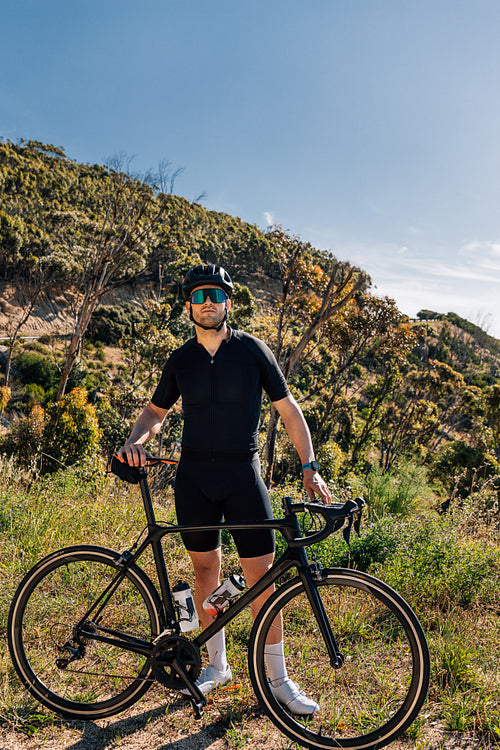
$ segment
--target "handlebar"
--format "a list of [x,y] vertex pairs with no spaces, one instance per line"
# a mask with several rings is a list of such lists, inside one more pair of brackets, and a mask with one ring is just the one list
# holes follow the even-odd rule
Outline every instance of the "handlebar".
[[288,540],[288,546],[293,547],[302,547],[309,546],[325,539],[333,532],[341,528],[347,520],[347,525],[344,531],[344,537],[348,543],[351,529],[353,522],[358,533],[363,508],[366,504],[363,498],[350,499],[343,503],[333,503],[328,505],[310,502],[292,503],[291,498],[287,497],[283,502],[285,515],[290,515],[295,513],[306,512],[323,516],[326,524],[319,530],[305,533],[303,537]]

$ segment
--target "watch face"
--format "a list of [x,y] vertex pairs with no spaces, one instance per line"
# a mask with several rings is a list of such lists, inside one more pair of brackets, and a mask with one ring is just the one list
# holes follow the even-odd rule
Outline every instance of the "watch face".
[[315,460],[314,459],[311,463],[311,468],[316,471],[320,470],[319,469],[319,463]]

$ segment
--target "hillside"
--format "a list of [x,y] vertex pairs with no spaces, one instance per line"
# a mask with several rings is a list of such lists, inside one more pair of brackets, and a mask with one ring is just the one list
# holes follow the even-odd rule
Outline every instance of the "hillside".
[[[366,272],[274,227],[266,233],[234,217],[208,210],[175,195],[166,171],[141,179],[125,174],[119,166],[80,165],[68,159],[62,150],[36,142],[0,144],[0,338],[0,465],[2,469],[2,620],[22,575],[49,550],[86,540],[123,550],[144,526],[135,487],[119,486],[105,474],[106,459],[124,442],[138,413],[147,402],[168,356],[192,334],[179,287],[186,270],[199,261],[220,261],[236,279],[229,321],[268,342],[308,423],[322,475],[337,500],[360,496],[368,500],[360,539],[353,534],[349,549],[340,537],[315,546],[316,559],[324,566],[354,567],[382,578],[414,607],[426,632],[431,652],[431,689],[422,713],[395,747],[416,750],[425,747],[493,747],[500,740],[498,534],[500,523],[500,342],[457,314],[423,310],[410,321],[389,298],[374,297]],[[149,694],[150,702],[105,726],[62,724],[26,698],[26,692],[7,668],[0,689],[0,720],[8,746],[30,749],[46,741],[53,747],[119,745],[165,747],[173,736],[175,746],[262,747],[280,743],[251,696],[245,669],[247,624],[232,637],[232,660],[241,660],[236,693],[221,691],[208,706],[206,723],[193,731],[192,713],[163,692]],[[278,514],[282,497],[301,493],[299,458],[267,399],[263,401],[259,439],[263,472]],[[182,429],[181,403],[169,410],[152,449],[163,455],[177,452]],[[154,499],[162,516],[172,511],[172,476],[154,477]],[[172,581],[192,575],[181,544]],[[351,622],[362,636],[365,628],[356,612]],[[229,537],[223,541],[225,560],[234,552]],[[4,644],[0,661],[9,664]]]
[[[0,142],[0,337],[4,339],[3,361],[12,356],[13,380],[3,366],[11,393],[5,415],[27,413],[34,403],[47,407],[77,383],[105,395],[127,420],[134,410],[121,405],[126,397],[137,408],[145,397],[145,385],[155,380],[168,353],[191,333],[178,287],[185,271],[198,261],[217,261],[230,270],[238,285],[233,300],[232,322],[264,338],[272,347],[307,416],[317,451],[333,443],[342,451],[342,466],[366,469],[379,460],[386,471],[404,456],[415,455],[425,462],[455,440],[470,446],[472,465],[481,464],[486,454],[500,460],[499,382],[500,342],[457,314],[422,310],[417,321],[409,321],[390,299],[373,297],[367,273],[275,228],[265,232],[234,217],[206,209],[173,194],[174,178],[164,167],[142,179],[124,174],[119,165],[82,165],[68,159],[60,148],[31,141],[18,144]],[[293,466],[289,446],[279,437],[273,471],[277,480]],[[40,343],[36,352],[21,342],[22,338],[56,337],[58,344]],[[107,373],[100,346],[114,347],[111,370]]]

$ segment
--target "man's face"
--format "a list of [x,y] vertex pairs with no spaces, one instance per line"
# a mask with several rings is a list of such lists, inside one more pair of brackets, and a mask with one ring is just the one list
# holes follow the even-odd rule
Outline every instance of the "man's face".
[[203,300],[200,304],[192,302],[193,293],[199,290],[218,289],[222,291],[222,288],[212,284],[198,286],[192,291],[190,299],[186,303],[186,308],[189,314],[190,309],[195,323],[199,322],[206,326],[216,327],[223,320],[225,313],[225,309],[230,310],[231,304],[230,298],[226,297],[224,301],[220,302],[213,302],[208,294],[203,294]]

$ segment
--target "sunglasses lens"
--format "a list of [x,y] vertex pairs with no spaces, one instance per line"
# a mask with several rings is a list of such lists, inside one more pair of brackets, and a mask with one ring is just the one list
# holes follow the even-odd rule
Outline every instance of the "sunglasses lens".
[[191,298],[191,302],[194,304],[203,304],[208,296],[213,303],[219,303],[224,302],[226,298],[225,294],[223,290],[213,288],[215,289],[200,289],[193,292]]

